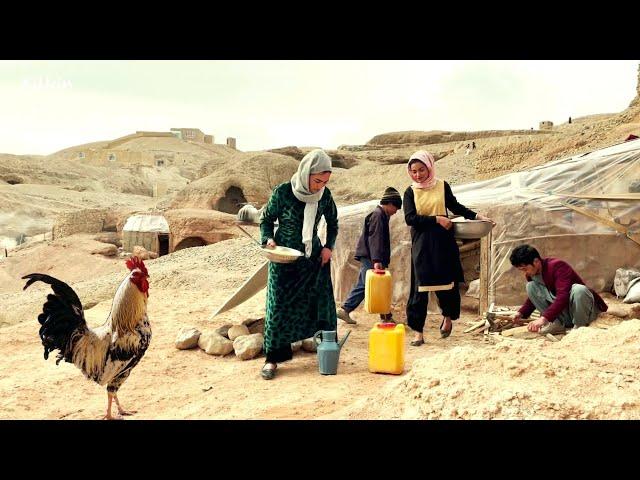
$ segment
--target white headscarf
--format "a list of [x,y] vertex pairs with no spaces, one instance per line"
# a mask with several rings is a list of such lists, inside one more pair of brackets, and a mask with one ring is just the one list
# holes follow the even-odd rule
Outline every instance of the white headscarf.
[[295,197],[299,200],[305,203],[303,227],[302,230],[302,240],[305,245],[305,257],[310,257],[312,249],[313,231],[318,204],[324,192],[325,187],[315,193],[311,193],[309,189],[309,175],[328,171],[332,171],[331,158],[322,149],[315,149],[306,154],[300,162],[297,172],[292,176],[291,180],[292,190]]

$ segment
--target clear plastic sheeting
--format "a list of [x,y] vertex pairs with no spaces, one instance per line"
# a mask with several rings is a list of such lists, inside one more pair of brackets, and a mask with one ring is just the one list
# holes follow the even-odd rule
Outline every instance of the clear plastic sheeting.
[[[556,161],[527,171],[517,172],[489,180],[452,187],[454,194],[462,204],[495,220],[497,224],[493,231],[490,260],[489,301],[501,305],[518,305],[525,299],[524,280],[521,273],[510,265],[509,256],[515,246],[526,243],[536,246],[543,257],[549,256],[561,258],[571,264],[588,285],[598,291],[611,291],[616,270],[621,267],[640,268],[640,195],[637,191],[640,184],[640,139]],[[337,301],[343,301],[356,280],[360,263],[353,259],[357,240],[362,230],[365,216],[375,208],[377,200],[339,209],[339,233],[332,261],[332,271]],[[410,234],[401,211],[391,218],[392,259],[390,269],[394,278],[394,301],[397,305],[406,302],[410,285]],[[466,282],[479,277],[479,249],[461,253]]]

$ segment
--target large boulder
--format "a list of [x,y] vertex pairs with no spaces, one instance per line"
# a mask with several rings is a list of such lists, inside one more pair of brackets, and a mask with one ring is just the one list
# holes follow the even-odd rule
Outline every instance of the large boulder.
[[115,245],[117,247],[122,247],[122,242],[117,232],[102,232],[94,236],[94,239],[99,242],[111,244]]
[[260,220],[264,207],[259,209],[250,204],[247,204],[240,208],[237,214],[237,220],[241,222],[259,224]]
[[236,338],[233,342],[233,348],[237,357],[243,360],[246,360],[254,358],[262,351],[263,347],[264,338],[262,334],[256,333],[257,334],[245,335]]
[[623,297],[627,294],[629,287],[629,283],[636,278],[640,277],[640,271],[634,269],[624,268],[617,268],[614,279],[614,291],[617,297]]
[[468,289],[465,295],[471,297],[478,299],[479,297],[479,283],[480,281],[481,280],[477,279],[470,282],[469,285]]
[[140,246],[134,246],[132,254],[140,258],[144,260],[154,259],[158,257],[158,254],[156,252],[152,252],[145,249],[144,247]]
[[213,355],[219,355],[223,356],[233,352],[233,342],[219,334],[215,332],[207,332],[201,334],[198,341],[198,346],[208,354]]
[[115,245],[111,244],[104,243],[100,243],[99,245],[92,249],[91,254],[97,254],[105,256],[116,256],[118,253],[118,249]]

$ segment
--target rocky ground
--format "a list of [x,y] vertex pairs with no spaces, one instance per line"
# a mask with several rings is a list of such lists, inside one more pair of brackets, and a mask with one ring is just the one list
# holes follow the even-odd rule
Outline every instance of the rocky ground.
[[[406,369],[401,376],[368,373],[368,334],[377,317],[356,310],[357,325],[347,325],[339,321],[338,333],[341,338],[348,329],[352,332],[341,353],[338,376],[320,376],[315,353],[299,350],[292,361],[279,366],[277,378],[268,382],[259,376],[264,356],[242,361],[232,353],[225,356],[209,355],[200,348],[179,351],[173,343],[182,327],[193,327],[205,333],[229,323],[237,324],[264,316],[264,291],[245,303],[210,320],[211,313],[264,261],[250,240],[234,239],[207,246],[187,249],[147,262],[151,284],[148,310],[154,335],[148,352],[119,392],[125,407],[139,410],[134,419],[311,419],[334,418],[362,419],[423,418],[640,418],[637,387],[640,373],[637,367],[640,320],[623,320],[604,314],[592,326],[566,335],[559,343],[542,338],[527,339],[492,337],[462,331],[477,320],[476,303],[465,297],[463,314],[448,339],[439,338],[439,316],[430,314],[425,333],[426,344],[418,348],[408,346],[410,335],[406,339]],[[36,318],[48,290],[38,283],[25,292],[15,290],[22,282],[15,281],[10,293],[0,295],[5,322],[0,339],[0,372],[0,418],[41,419],[96,419],[102,416],[107,403],[104,389],[85,379],[73,365],[43,359]],[[101,259],[89,253],[90,241],[74,237],[77,246],[69,253],[65,267],[54,272],[59,278],[69,280],[85,305],[87,321],[94,327],[102,323],[110,310],[113,293],[126,273],[123,259],[112,259],[101,267]],[[42,259],[65,247],[43,243],[21,253],[30,259],[12,276],[45,267]],[[402,308],[397,308],[396,317],[403,320]],[[74,402],[69,402],[68,392],[73,392]],[[620,303],[608,295],[609,303]]]

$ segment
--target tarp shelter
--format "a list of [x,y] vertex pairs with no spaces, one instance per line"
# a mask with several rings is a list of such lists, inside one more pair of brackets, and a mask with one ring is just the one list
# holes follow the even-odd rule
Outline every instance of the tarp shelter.
[[[511,266],[508,257],[515,246],[528,243],[536,247],[542,255],[562,258],[573,266],[589,286],[598,291],[610,291],[617,267],[640,267],[640,195],[634,187],[640,180],[640,142],[634,141],[555,161],[527,171],[517,172],[481,182],[452,186],[454,195],[465,206],[489,216],[497,222],[488,245],[488,273],[486,281],[490,301],[500,305],[519,305],[525,298],[525,285],[521,273]],[[358,274],[359,263],[353,259],[356,243],[366,216],[379,202],[371,201],[339,209],[339,233],[332,259],[332,273],[336,301],[344,301]],[[390,269],[394,278],[393,301],[398,306],[406,304],[410,283],[410,233],[401,211],[391,218],[392,259]],[[479,255],[475,255],[473,264],[462,262],[467,282],[479,276]]]
[[128,252],[132,252],[134,246],[141,246],[150,251],[163,255],[168,253],[169,243],[169,226],[167,221],[162,215],[134,215],[128,218],[123,228],[123,249]]

